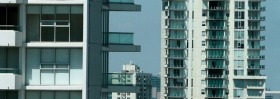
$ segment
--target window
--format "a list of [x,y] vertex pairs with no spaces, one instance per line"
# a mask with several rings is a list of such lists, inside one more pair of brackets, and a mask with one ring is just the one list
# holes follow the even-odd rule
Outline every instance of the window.
[[244,60],[234,60],[234,68],[244,68]]
[[0,99],[18,99],[18,91],[9,91],[1,90],[0,93]]
[[234,53],[234,58],[237,59],[244,59],[244,50],[235,50]]
[[244,91],[243,89],[234,89],[234,97],[243,97]]
[[235,1],[235,9],[244,9],[245,7],[245,2],[243,1]]
[[19,72],[18,68],[19,70],[19,48],[15,48],[11,47],[7,48],[0,47],[0,73],[15,73],[15,74],[19,73],[18,70]]
[[26,91],[26,99],[82,99],[82,92],[80,91]]
[[68,42],[72,41],[73,42],[78,41],[82,41],[83,29],[83,23],[82,6],[47,6],[33,5],[27,7],[27,24],[29,24],[27,27],[27,41],[31,41],[52,42]]
[[18,32],[20,28],[18,27],[19,25],[19,7],[16,5],[2,5],[4,4],[0,5],[0,30],[18,30]]
[[234,48],[237,49],[244,49],[244,40],[235,40],[234,43]]
[[56,48],[58,49],[52,48],[47,49],[29,48],[31,49],[27,49],[27,61],[26,66],[27,64],[26,71],[26,78],[31,80],[26,81],[27,85],[78,85],[82,84],[81,73],[82,75],[82,49],[70,49]]
[[244,39],[244,31],[235,31],[234,37],[236,38],[234,39]]
[[235,21],[235,29],[244,29],[244,21]]
[[234,75],[237,76],[244,76],[244,70],[234,70]]
[[235,19],[244,19],[245,15],[244,16],[244,11],[235,11]]

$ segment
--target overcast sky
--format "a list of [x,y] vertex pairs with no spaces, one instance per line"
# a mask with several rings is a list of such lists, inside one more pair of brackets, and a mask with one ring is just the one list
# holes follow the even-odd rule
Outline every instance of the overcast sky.
[[[161,0],[135,0],[136,4],[142,4],[142,12],[111,12],[110,21],[110,31],[119,32],[134,32],[134,44],[142,46],[141,52],[126,53],[110,53],[110,62],[109,64],[110,72],[117,72],[121,70],[123,64],[126,64],[132,61],[140,66],[143,71],[146,72],[156,74],[160,72],[160,44],[161,22],[160,24],[161,18]],[[267,0],[265,4],[267,11],[262,15],[266,15],[266,21],[261,24],[266,26],[267,30],[261,34],[265,35],[267,40],[262,44],[266,44],[266,50],[261,53],[266,54],[266,60],[261,63],[266,65],[266,70],[262,73],[267,75],[268,77],[267,81],[266,86],[272,90],[280,90],[280,31],[276,30],[280,30],[280,0]]]

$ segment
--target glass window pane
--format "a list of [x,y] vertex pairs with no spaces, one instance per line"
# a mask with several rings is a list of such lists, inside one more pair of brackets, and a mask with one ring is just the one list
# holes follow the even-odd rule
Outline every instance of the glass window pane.
[[18,99],[18,91],[5,91],[7,92],[7,96],[6,99]]
[[82,92],[78,91],[76,92],[72,91],[74,92],[70,92],[70,99],[82,99]]
[[[7,20],[6,16],[7,18],[6,7],[7,6],[0,6],[0,25],[7,25],[6,22],[6,18]],[[5,29],[5,27],[0,27],[0,30],[2,30],[2,28]]]
[[70,54],[69,50],[71,49],[56,49],[56,63],[58,63],[69,64],[69,58],[70,60],[69,56],[69,52]]
[[57,27],[56,30],[56,41],[69,41],[69,28],[67,27]]
[[56,6],[56,13],[59,14],[69,14],[70,12],[70,6]]
[[69,20],[69,14],[56,14],[56,20]]
[[41,27],[41,41],[54,41],[54,27]]
[[69,92],[62,91],[59,91],[55,92],[55,99],[69,99]]
[[71,49],[70,60],[70,84],[73,85],[81,85],[82,83],[82,77],[81,79],[82,75],[82,49]]
[[55,14],[55,6],[42,6],[42,14]]
[[41,52],[41,62],[44,63],[54,63],[55,61],[55,50],[53,49],[42,49]]
[[27,6],[27,14],[40,14],[41,10],[41,7],[39,6]]
[[70,30],[71,28],[70,32],[71,30],[71,36],[70,34],[71,41],[80,41],[80,43],[83,39],[83,15],[81,14],[71,14],[71,19],[70,21],[71,25]]
[[38,14],[28,14],[27,17],[27,25],[28,23],[27,28],[27,33],[26,31],[27,35],[26,35],[27,37],[27,42],[34,41],[40,41],[40,15]]
[[54,70],[41,70],[41,85],[54,85]]
[[82,14],[83,12],[83,6],[71,6],[71,14]]
[[54,20],[55,16],[54,14],[42,14],[41,16],[41,20]]
[[4,91],[0,91],[0,99],[5,99],[5,96],[6,92]]
[[26,99],[40,99],[40,91],[26,91]]
[[56,70],[56,75],[55,73],[56,78],[55,76],[56,81],[56,85],[69,85],[69,70]]
[[54,95],[55,96],[53,91],[41,91],[41,99],[54,99]]

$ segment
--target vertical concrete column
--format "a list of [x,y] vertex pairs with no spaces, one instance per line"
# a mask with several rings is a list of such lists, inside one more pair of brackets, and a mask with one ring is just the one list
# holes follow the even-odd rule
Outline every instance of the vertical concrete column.
[[18,99],[25,99],[25,75],[26,65],[25,67],[26,61],[26,46],[24,46],[24,44],[26,41],[26,4],[22,3],[24,4],[20,4],[19,9],[19,23],[20,29],[22,33],[22,45],[23,46],[19,47],[19,75],[21,75],[21,82],[22,80],[21,84],[21,88],[18,92]]
[[101,99],[102,87],[102,80],[103,76],[102,67],[102,12],[103,0],[88,0],[84,5],[84,23],[85,26],[84,31],[84,48],[83,57],[84,59],[83,64],[85,68],[83,68],[85,73],[84,72],[85,79],[83,93],[83,99]]

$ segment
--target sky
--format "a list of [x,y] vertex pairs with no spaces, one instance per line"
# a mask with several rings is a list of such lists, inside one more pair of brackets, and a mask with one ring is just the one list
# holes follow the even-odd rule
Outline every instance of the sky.
[[[122,64],[127,64],[131,61],[140,66],[141,70],[148,73],[158,74],[160,71],[160,51],[161,39],[160,41],[161,35],[161,0],[135,0],[135,3],[142,5],[142,12],[110,12],[110,32],[134,32],[134,45],[141,45],[141,52],[123,52],[125,53],[118,52],[114,52],[110,53],[109,64],[110,72],[119,72],[122,68]],[[266,87],[272,90],[280,90],[280,30],[280,14],[280,0],[266,0],[266,3],[263,5],[266,6],[266,11],[261,14],[266,17],[266,21],[261,24],[266,27],[266,31],[262,32],[261,35],[266,36],[266,40],[262,44],[266,45],[266,50],[261,53],[266,56],[266,60],[262,61],[262,64],[266,65],[266,69],[261,73],[268,76],[266,83]]]

